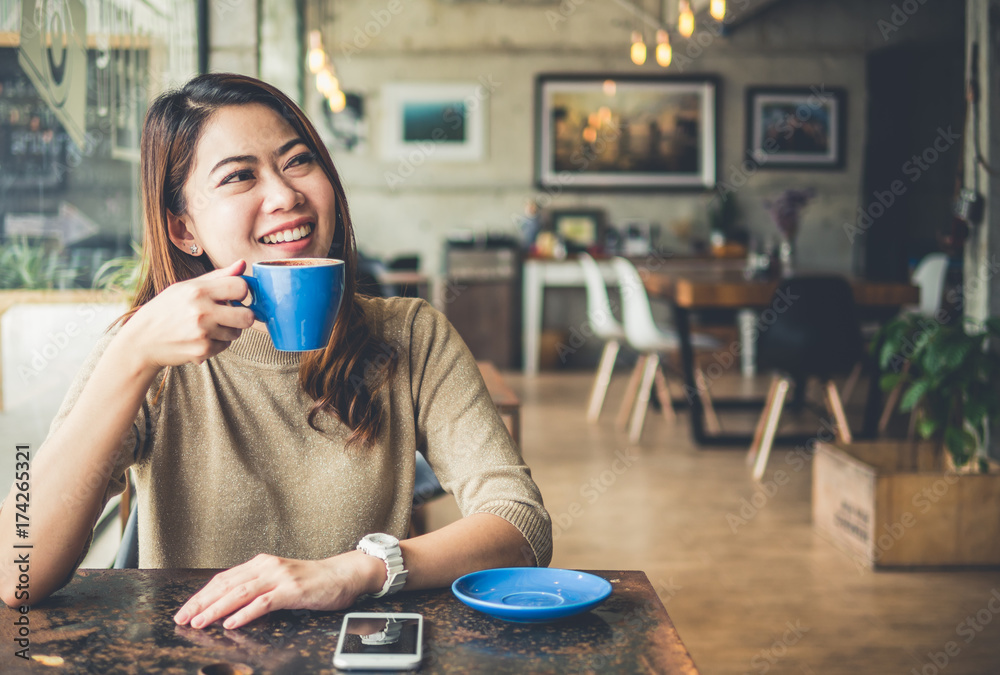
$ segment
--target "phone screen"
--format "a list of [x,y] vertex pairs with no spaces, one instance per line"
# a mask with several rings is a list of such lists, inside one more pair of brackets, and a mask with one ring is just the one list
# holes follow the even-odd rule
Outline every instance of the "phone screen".
[[418,619],[410,618],[400,620],[389,617],[358,617],[348,616],[341,650],[342,654],[357,654],[372,655],[381,654],[414,655],[418,654]]

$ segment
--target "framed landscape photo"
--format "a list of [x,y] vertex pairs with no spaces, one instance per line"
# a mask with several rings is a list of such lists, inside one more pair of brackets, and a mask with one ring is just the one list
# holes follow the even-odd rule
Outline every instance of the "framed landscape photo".
[[381,157],[392,162],[406,158],[415,163],[426,161],[480,161],[485,155],[485,111],[488,101],[479,82],[467,83],[401,83],[384,85],[381,91]]
[[536,83],[535,176],[538,187],[571,190],[673,189],[692,190],[710,190],[716,184],[717,146],[717,83],[713,77],[646,77],[610,75],[548,74],[538,76]]
[[752,87],[747,89],[747,150],[754,161],[762,168],[795,168],[838,169],[844,167],[846,138],[846,93],[844,89],[813,86],[800,88],[776,88]]

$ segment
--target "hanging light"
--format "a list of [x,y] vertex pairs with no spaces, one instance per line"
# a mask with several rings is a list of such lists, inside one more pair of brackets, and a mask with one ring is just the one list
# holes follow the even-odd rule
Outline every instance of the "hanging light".
[[655,52],[655,57],[657,62],[660,66],[665,68],[669,66],[672,60],[672,48],[669,41],[669,36],[665,30],[661,29],[657,31],[657,44]]
[[630,52],[631,59],[635,65],[644,65],[646,58],[646,47],[643,41],[641,33],[638,31],[632,31],[632,42]]
[[338,89],[329,97],[328,103],[330,110],[335,113],[343,111],[346,106],[346,98],[344,92]]
[[317,90],[326,97],[330,97],[335,91],[339,90],[339,81],[328,67],[317,73],[316,82]]
[[678,22],[678,31],[683,37],[688,38],[693,34],[695,27],[695,18],[690,6],[689,0],[680,0],[679,6],[680,12]]
[[725,0],[711,0],[710,5],[710,15],[717,21],[723,21],[726,13],[726,4]]
[[320,31],[315,30],[310,32],[309,38],[310,48],[307,55],[307,64],[311,73],[316,74],[320,72],[326,63],[327,58],[322,45],[322,39]]

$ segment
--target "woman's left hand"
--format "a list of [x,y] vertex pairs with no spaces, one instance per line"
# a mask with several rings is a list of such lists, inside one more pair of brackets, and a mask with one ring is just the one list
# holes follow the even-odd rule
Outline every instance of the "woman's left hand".
[[223,624],[226,629],[237,628],[272,611],[280,609],[308,609],[334,611],[350,607],[360,595],[380,589],[379,570],[385,576],[386,568],[383,562],[358,550],[321,560],[296,560],[261,554],[245,563],[220,573],[185,603],[174,617],[175,623],[200,629],[228,616]]

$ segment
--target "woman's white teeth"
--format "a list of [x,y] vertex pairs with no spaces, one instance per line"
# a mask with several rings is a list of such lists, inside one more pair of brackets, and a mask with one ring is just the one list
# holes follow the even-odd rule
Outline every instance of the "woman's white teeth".
[[294,241],[298,240],[310,234],[313,228],[310,224],[290,229],[266,236],[262,238],[263,242],[271,244]]

